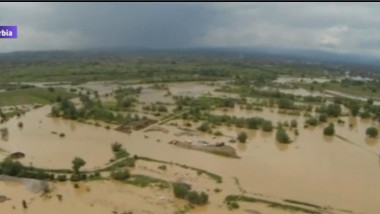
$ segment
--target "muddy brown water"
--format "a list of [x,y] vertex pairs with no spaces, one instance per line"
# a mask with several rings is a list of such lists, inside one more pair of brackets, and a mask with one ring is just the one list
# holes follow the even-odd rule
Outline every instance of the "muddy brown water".
[[[172,140],[177,139],[191,140],[202,139],[212,142],[227,141],[244,129],[223,126],[219,128],[225,136],[217,137],[206,134],[179,137],[174,134],[181,132],[176,126],[162,125],[170,132],[135,132],[127,134],[87,124],[45,116],[50,112],[50,105],[41,108],[32,110],[19,118],[13,118],[3,125],[9,128],[9,141],[0,140],[0,148],[10,152],[21,151],[27,156],[21,161],[25,164],[49,168],[70,168],[72,159],[76,156],[82,157],[87,163],[84,169],[92,169],[104,166],[112,156],[110,146],[115,141],[121,142],[131,153],[167,161],[171,161],[203,169],[223,176],[224,181],[219,187],[227,194],[238,194],[233,178],[238,178],[242,187],[249,193],[255,193],[280,199],[284,198],[351,210],[358,213],[378,213],[380,209],[380,164],[378,156],[380,144],[378,139],[368,139],[365,135],[365,128],[376,124],[371,121],[364,121],[358,118],[345,117],[346,122],[344,126],[335,125],[337,134],[348,139],[358,145],[349,143],[337,137],[326,138],[322,134],[325,124],[313,128],[303,129],[302,118],[298,118],[300,136],[291,136],[294,141],[291,145],[278,144],[275,140],[275,133],[264,133],[259,130],[245,130],[249,137],[247,143],[243,145],[239,143],[232,144],[236,149],[241,159],[231,159],[207,153],[179,148],[166,143]],[[0,213],[23,213],[20,206],[22,198],[36,198],[27,213],[50,213],[53,209],[63,213],[88,213],[109,213],[112,207],[119,210],[135,206],[128,201],[136,200],[136,206],[146,206],[146,213],[168,213],[163,210],[175,210],[177,205],[173,204],[166,208],[160,205],[144,205],[146,200],[140,198],[153,193],[151,189],[140,189],[107,181],[87,183],[91,191],[79,194],[68,184],[56,185],[56,191],[70,196],[63,202],[42,199],[28,192],[22,186],[1,182],[0,195],[6,195],[14,200],[8,201],[0,206]],[[207,213],[222,213],[227,210],[221,207],[222,196],[213,196],[211,205],[192,211]],[[259,116],[269,119],[289,119],[295,116],[281,115],[265,110],[263,112],[233,113],[252,116]],[[356,121],[356,125],[351,130],[348,126],[349,121]],[[67,137],[61,138],[51,132],[65,133]],[[17,125],[20,120],[25,124],[21,130]],[[161,197],[162,191],[157,191],[157,197]],[[109,199],[104,199],[104,195],[111,195]],[[234,212],[242,213],[243,209]],[[14,211],[11,206],[17,206]],[[172,193],[165,193],[169,197]]]

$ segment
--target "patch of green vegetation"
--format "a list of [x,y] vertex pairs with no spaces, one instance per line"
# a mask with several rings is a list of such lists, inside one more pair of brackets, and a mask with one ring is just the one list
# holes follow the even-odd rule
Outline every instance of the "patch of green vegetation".
[[207,194],[203,192],[199,193],[191,190],[191,186],[189,184],[183,183],[173,183],[173,192],[176,198],[184,199],[188,200],[191,204],[199,205],[203,205],[208,203],[208,196]]
[[[270,207],[277,208],[294,212],[301,212],[311,214],[321,214],[321,212],[317,210],[305,208],[293,205],[286,204],[268,200],[264,199],[260,199],[258,198],[241,195],[227,195],[224,201],[229,207],[233,204],[239,201],[241,201],[253,203],[264,203],[269,205]],[[294,201],[290,202],[294,204]],[[307,205],[305,204],[307,203],[303,204],[301,205]],[[317,207],[312,207],[315,208]]]
[[34,104],[47,104],[55,102],[60,98],[71,98],[76,95],[66,91],[65,89],[57,88],[53,91],[49,91],[48,89],[42,88],[27,88],[27,89],[7,91],[0,93],[0,106],[11,106],[15,105]]
[[307,125],[314,126],[318,125],[318,120],[316,118],[312,117],[311,118],[307,118],[305,122]]
[[285,130],[282,126],[278,126],[277,129],[276,136],[276,140],[281,143],[287,144],[291,143],[290,139]]
[[116,180],[125,180],[130,178],[130,174],[128,170],[126,169],[120,169],[118,170],[113,170],[110,175],[111,177],[112,178]]
[[340,104],[336,103],[332,103],[334,104],[323,105],[317,108],[316,107],[316,112],[320,113],[324,113],[328,116],[332,117],[336,117],[340,116],[342,110]]
[[246,132],[240,132],[237,137],[238,141],[241,143],[245,143],[247,139],[247,135]]
[[129,157],[129,154],[125,148],[123,148],[121,144],[117,142],[116,142],[111,145],[111,148],[114,155],[115,160],[122,159],[120,158],[125,158]]
[[335,129],[333,124],[331,122],[325,129],[324,127],[323,133],[324,135],[329,136],[333,136],[335,133]]
[[378,131],[376,127],[370,127],[366,129],[366,135],[372,138],[376,138],[378,135]]

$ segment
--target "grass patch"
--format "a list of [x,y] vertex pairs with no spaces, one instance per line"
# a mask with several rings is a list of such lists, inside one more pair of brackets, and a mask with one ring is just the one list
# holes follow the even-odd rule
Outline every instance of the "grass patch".
[[25,89],[17,90],[7,91],[0,93],[0,106],[25,105],[23,104],[48,104],[56,101],[57,97],[64,97],[71,98],[75,96],[75,95],[66,91],[65,89],[57,88],[52,92],[47,89],[43,88],[27,88],[29,89]]

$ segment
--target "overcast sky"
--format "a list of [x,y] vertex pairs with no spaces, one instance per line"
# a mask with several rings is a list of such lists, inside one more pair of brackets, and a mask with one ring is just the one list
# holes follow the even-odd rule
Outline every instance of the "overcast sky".
[[380,3],[227,3],[122,3],[0,3],[0,25],[18,25],[18,39],[0,39],[0,52],[27,50],[41,50],[74,49],[97,47],[128,47],[173,48],[200,47],[253,47],[257,46],[325,50],[342,53],[353,53],[380,56]]

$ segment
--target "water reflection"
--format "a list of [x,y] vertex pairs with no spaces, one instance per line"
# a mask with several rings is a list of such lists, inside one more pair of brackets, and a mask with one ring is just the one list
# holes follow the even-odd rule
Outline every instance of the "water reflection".
[[245,151],[246,151],[247,147],[247,143],[249,143],[251,142],[248,142],[244,143],[237,143],[237,149],[242,152]]
[[289,144],[287,144],[276,142],[275,144],[277,149],[280,151],[284,151],[288,150],[289,146]]
[[366,137],[365,140],[365,141],[367,145],[372,147],[376,145],[377,143],[377,138]]
[[330,143],[333,141],[333,136],[328,136],[324,135],[323,138],[325,142]]

